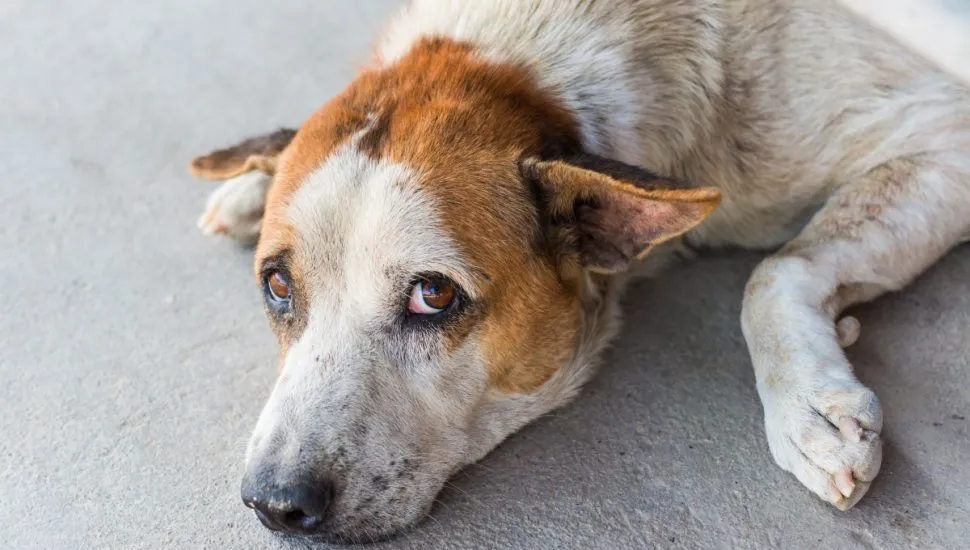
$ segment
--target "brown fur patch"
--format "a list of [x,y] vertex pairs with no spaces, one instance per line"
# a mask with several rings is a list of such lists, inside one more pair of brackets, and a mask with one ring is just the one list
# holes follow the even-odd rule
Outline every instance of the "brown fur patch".
[[193,159],[189,166],[190,172],[197,177],[204,179],[219,180],[225,180],[253,170],[259,170],[269,175],[274,175],[276,168],[276,160],[279,155],[287,146],[296,134],[296,130],[286,129],[281,129],[273,133],[248,139],[238,144]]

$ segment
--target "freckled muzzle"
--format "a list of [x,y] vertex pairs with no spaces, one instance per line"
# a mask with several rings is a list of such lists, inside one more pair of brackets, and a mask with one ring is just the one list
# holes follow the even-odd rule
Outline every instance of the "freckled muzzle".
[[[285,379],[277,386],[258,422],[248,449],[246,471],[241,484],[241,498],[267,529],[332,542],[367,542],[385,539],[409,527],[423,518],[460,457],[462,437],[443,426],[426,423],[430,415],[416,408],[413,400],[384,388],[372,390],[364,375],[351,382],[316,388],[308,394],[302,392],[310,385]],[[368,371],[358,363],[357,371]]]
[[372,542],[388,538],[420,520],[425,514],[447,475],[432,476],[437,482],[419,472],[420,463],[417,459],[380,453],[369,453],[356,461],[363,465],[358,468],[336,468],[325,474],[316,473],[323,464],[280,467],[270,465],[274,460],[252,463],[241,481],[241,495],[243,502],[267,529],[288,534],[312,537],[335,543]]

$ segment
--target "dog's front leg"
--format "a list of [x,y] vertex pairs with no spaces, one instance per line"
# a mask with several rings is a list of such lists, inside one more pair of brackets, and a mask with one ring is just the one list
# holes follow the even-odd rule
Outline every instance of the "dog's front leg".
[[741,324],[752,358],[765,416],[766,436],[775,461],[820,497],[845,511],[861,498],[880,468],[882,411],[875,394],[858,381],[840,345],[851,343],[858,329],[853,320],[836,323],[845,307],[872,299],[885,292],[900,289],[955,245],[970,227],[970,195],[965,168],[970,165],[960,154],[892,160],[838,191],[797,238],[758,267],[746,287]]
[[253,244],[258,240],[266,201],[266,197],[272,178],[260,171],[253,171],[228,179],[209,195],[204,212],[197,222],[198,227],[207,235],[224,235],[245,244]]

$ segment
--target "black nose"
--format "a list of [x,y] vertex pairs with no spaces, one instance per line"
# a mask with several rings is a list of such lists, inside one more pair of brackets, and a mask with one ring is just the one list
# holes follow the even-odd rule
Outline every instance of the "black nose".
[[245,505],[253,509],[256,515],[263,525],[272,530],[280,530],[296,533],[308,534],[320,531],[323,526],[326,512],[333,498],[333,486],[330,482],[302,483],[290,485],[251,483],[244,481],[242,489],[242,498]]

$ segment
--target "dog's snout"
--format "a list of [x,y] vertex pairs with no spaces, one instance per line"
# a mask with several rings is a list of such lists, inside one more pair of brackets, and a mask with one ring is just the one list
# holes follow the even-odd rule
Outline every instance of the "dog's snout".
[[252,508],[263,525],[272,530],[279,530],[294,533],[309,534],[319,532],[324,528],[326,513],[334,497],[333,484],[327,481],[303,482],[292,484],[267,483],[260,480],[251,480],[247,479],[243,481],[242,500],[246,506]]

